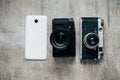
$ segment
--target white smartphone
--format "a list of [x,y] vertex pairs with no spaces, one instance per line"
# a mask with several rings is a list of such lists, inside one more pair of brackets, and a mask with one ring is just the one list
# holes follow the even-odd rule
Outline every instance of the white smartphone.
[[25,58],[28,60],[46,60],[47,58],[47,16],[40,16],[28,15],[30,16],[26,16],[26,21],[25,36]]

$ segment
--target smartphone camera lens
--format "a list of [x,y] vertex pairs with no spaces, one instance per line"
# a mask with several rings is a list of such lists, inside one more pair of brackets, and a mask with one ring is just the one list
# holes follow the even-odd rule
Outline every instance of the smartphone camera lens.
[[34,22],[37,23],[38,23],[38,19],[35,19]]
[[93,33],[88,33],[84,38],[84,44],[87,48],[92,49],[96,48],[97,47],[99,42],[99,38],[97,34]]

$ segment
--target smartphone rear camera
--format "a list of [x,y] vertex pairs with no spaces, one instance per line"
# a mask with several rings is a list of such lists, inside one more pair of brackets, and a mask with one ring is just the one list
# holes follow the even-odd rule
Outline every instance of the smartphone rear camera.
[[35,19],[34,22],[37,23],[38,23],[38,19]]

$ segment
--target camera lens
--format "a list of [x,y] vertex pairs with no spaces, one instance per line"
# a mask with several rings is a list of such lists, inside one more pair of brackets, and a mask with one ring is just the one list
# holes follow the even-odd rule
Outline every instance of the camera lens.
[[65,34],[62,32],[58,33],[55,37],[55,42],[58,44],[64,44],[65,42]]
[[84,38],[84,43],[87,48],[92,49],[98,46],[99,40],[99,38],[97,34],[93,33],[88,33]]
[[87,43],[92,46],[94,46],[98,44],[98,37],[95,35],[89,35],[87,38]]
[[69,37],[67,32],[63,30],[59,30],[54,32],[51,34],[50,40],[52,45],[56,48],[61,49],[65,49],[68,45],[69,41]]

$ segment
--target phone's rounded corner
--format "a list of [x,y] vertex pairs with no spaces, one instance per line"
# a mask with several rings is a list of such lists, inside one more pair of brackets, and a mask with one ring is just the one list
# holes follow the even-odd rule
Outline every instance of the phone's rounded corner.
[[25,57],[25,60],[29,60],[29,58],[25,55],[24,59]]
[[47,60],[47,56],[42,59],[40,60],[46,61]]

